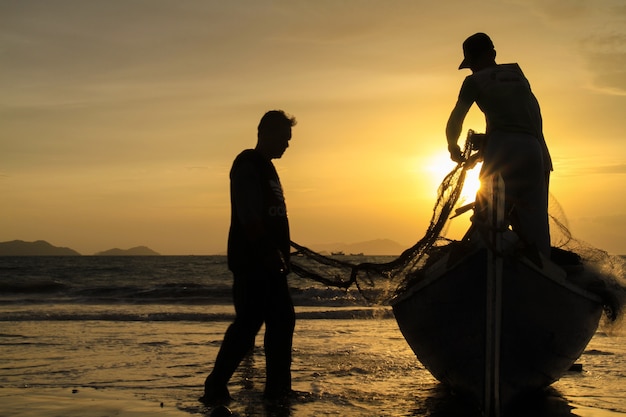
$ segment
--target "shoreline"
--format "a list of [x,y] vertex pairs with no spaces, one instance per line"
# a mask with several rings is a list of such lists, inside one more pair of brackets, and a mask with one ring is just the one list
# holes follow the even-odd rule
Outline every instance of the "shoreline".
[[180,410],[172,403],[152,401],[143,399],[125,390],[113,389],[98,389],[85,387],[75,388],[0,388],[0,402],[2,406],[1,416],[24,417],[39,417],[43,416],[54,417],[104,417],[108,416],[125,417],[155,416],[170,417],[190,417],[189,413]]
[[[2,405],[0,416],[25,417],[39,417],[43,415],[51,417],[138,417],[151,416],[174,417],[188,417],[197,414],[184,411],[178,408],[176,404],[145,399],[126,390],[111,388],[102,388],[98,389],[89,387],[73,388],[25,388],[0,388],[0,401]],[[623,413],[580,405],[575,403],[570,403],[571,415],[581,417],[624,417]],[[207,415],[207,410],[199,415]],[[300,409],[307,415],[307,411]]]

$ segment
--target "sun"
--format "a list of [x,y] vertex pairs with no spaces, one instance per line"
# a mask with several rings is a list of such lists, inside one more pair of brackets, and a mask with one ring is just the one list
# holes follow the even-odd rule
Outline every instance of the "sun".
[[461,194],[461,198],[467,203],[475,201],[476,194],[479,190],[481,185],[479,178],[480,167],[483,163],[479,163],[471,170],[467,170],[463,190]]
[[[434,155],[426,160],[424,169],[429,177],[435,190],[438,188],[445,176],[453,170],[457,163],[450,160],[448,152],[442,152]],[[462,192],[457,205],[467,204],[473,202],[480,187],[479,175],[481,162],[474,167],[466,172],[466,176]]]

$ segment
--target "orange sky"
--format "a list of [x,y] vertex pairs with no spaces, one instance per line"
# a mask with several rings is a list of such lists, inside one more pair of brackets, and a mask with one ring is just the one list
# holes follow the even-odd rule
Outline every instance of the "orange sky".
[[[255,144],[257,121],[267,109],[281,108],[298,118],[290,148],[277,165],[285,190],[294,240],[303,245],[388,238],[409,246],[423,235],[430,217],[437,185],[452,163],[446,160],[445,124],[467,70],[458,71],[462,41],[477,30],[491,34],[500,62],[518,62],[529,78],[543,109],[545,135],[555,163],[550,190],[565,212],[573,236],[612,253],[626,254],[624,202],[626,165],[626,5],[620,0],[526,0],[493,1],[345,0],[219,1],[111,0],[106,2],[75,0],[17,2],[0,0],[0,195],[0,240],[44,240],[88,254],[114,247],[127,248],[144,244],[163,254],[209,254],[225,252],[229,216],[228,171],[236,153]],[[463,129],[484,130],[483,117],[474,107]],[[456,219],[451,230],[464,231],[468,216]]]

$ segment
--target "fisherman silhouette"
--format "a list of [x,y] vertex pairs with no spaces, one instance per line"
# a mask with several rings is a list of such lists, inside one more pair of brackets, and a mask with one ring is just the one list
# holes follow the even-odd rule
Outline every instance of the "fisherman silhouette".
[[[552,170],[552,162],[543,134],[541,111],[537,100],[532,91],[529,83],[518,64],[496,64],[496,51],[490,37],[483,33],[476,33],[465,40],[463,44],[464,58],[458,69],[469,68],[472,72],[463,82],[455,105],[447,122],[446,135],[451,159],[457,162],[463,162],[458,142],[465,116],[475,102],[486,117],[486,141],[482,150],[483,164],[480,175],[482,180],[498,173],[502,175],[505,186],[506,213],[510,213],[511,226],[524,244],[550,258],[551,251],[548,212],[548,193],[549,175]],[[478,192],[474,217],[479,221],[484,212],[485,198]]]
[[238,155],[233,163],[230,173],[231,207],[231,222],[228,240],[228,265],[233,275],[233,298],[236,317],[226,332],[212,371],[205,381],[204,394],[200,399],[204,404],[213,406],[228,405],[232,399],[227,387],[228,382],[244,357],[254,347],[255,337],[264,323],[265,327],[264,343],[266,362],[266,384],[263,398],[270,403],[280,401],[291,394],[291,353],[295,319],[294,306],[288,289],[287,276],[289,270],[290,240],[286,206],[278,175],[271,160],[281,157],[289,145],[296,119],[279,110],[271,110],[262,117],[258,126],[257,144],[255,148],[245,150]]

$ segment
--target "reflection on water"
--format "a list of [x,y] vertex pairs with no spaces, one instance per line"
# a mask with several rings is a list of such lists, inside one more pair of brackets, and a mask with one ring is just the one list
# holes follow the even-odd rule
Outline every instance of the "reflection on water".
[[[483,415],[476,407],[472,407],[466,399],[454,394],[443,384],[438,384],[426,396],[418,397],[416,407],[407,415],[426,417],[482,417]],[[559,391],[552,387],[535,394],[525,397],[520,401],[516,403],[503,413],[507,417],[578,417],[572,412],[575,408],[569,404]]]

